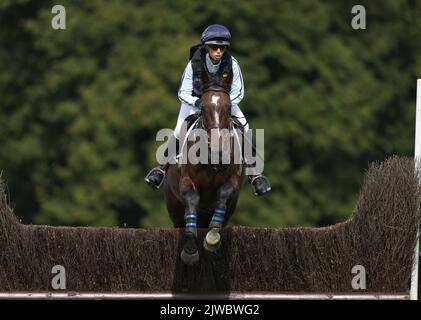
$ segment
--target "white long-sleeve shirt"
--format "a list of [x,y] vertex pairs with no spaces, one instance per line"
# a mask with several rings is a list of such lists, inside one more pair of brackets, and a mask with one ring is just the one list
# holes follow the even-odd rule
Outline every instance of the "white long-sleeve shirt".
[[[193,91],[193,71],[191,61],[189,61],[183,73],[182,78],[181,85],[179,89],[178,96],[179,100],[184,104],[188,105],[192,107],[194,106],[195,101],[199,99],[198,97],[192,95]],[[244,96],[244,83],[240,68],[236,59],[232,56],[232,61],[233,79],[231,87],[230,96],[231,102],[233,107],[238,105]]]

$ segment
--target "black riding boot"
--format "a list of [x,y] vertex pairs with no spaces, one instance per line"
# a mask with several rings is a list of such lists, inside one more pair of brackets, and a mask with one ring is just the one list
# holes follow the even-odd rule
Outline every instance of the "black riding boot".
[[[247,168],[252,171],[252,174],[248,176],[249,182],[251,186],[254,195],[259,196],[261,196],[271,191],[271,188],[269,180],[262,174],[258,173],[257,172],[255,168],[256,164],[255,162],[251,163],[252,161],[248,160],[248,158],[246,154],[244,156]],[[256,156],[258,156],[257,151],[255,147],[254,142],[247,139],[245,139],[245,143],[251,143],[251,145],[253,152]]]
[[[147,175],[144,180],[145,180],[148,185],[155,189],[159,189],[163,182],[167,171],[169,166],[169,162],[167,160],[164,164],[164,161],[161,161],[162,164],[152,169]],[[178,146],[178,139],[173,135],[172,135],[169,140],[165,151],[163,157],[167,159],[171,159],[173,157],[177,154]],[[168,146],[172,143],[176,143],[175,152],[174,154],[169,152],[171,151],[169,150],[174,150],[174,148],[168,148]]]
[[271,187],[268,179],[263,175],[261,174],[257,174],[259,175],[255,175],[249,176],[249,181],[253,191],[254,195],[259,196],[261,196],[267,193],[271,190]]
[[162,164],[154,168],[149,172],[145,178],[145,180],[149,186],[150,186],[155,189],[159,189],[163,182],[165,177],[168,166],[168,163],[164,164]]

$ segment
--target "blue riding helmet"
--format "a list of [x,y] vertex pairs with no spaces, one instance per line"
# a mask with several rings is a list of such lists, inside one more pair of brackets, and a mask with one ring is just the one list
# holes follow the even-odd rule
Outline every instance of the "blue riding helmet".
[[208,26],[203,32],[201,36],[201,42],[204,44],[210,44],[225,45],[229,46],[231,42],[231,36],[230,32],[225,26],[218,24],[215,24]]

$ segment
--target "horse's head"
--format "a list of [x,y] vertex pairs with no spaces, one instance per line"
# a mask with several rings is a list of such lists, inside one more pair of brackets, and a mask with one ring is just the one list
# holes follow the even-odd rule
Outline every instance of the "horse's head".
[[212,86],[203,91],[202,98],[202,121],[204,129],[207,131],[209,144],[211,153],[217,153],[221,154],[223,150],[226,150],[228,134],[230,127],[231,101],[229,94],[226,90],[218,86]]

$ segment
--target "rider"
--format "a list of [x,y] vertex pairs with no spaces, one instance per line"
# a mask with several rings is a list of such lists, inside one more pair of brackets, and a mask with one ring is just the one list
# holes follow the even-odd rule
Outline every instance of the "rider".
[[[229,31],[224,25],[214,24],[207,27],[203,32],[201,38],[201,47],[194,53],[185,70],[182,77],[182,83],[178,93],[178,97],[181,102],[181,106],[176,127],[173,135],[168,142],[167,146],[180,138],[180,132],[183,125],[184,121],[188,116],[199,112],[201,105],[202,86],[200,74],[202,71],[207,72],[215,79],[216,84],[226,85],[224,81],[226,77],[231,80],[227,88],[230,93],[231,103],[231,114],[239,119],[245,131],[250,130],[247,121],[238,105],[243,98],[244,94],[244,84],[240,68],[236,59],[227,52],[226,47],[230,46],[231,39],[231,35]],[[145,181],[154,188],[158,189],[162,183],[169,165],[167,162],[151,170],[145,178]],[[261,174],[249,175],[249,180],[255,195],[262,195],[270,191],[270,184],[266,177]],[[172,148],[167,148],[168,151]],[[170,155],[166,158],[169,159]]]

